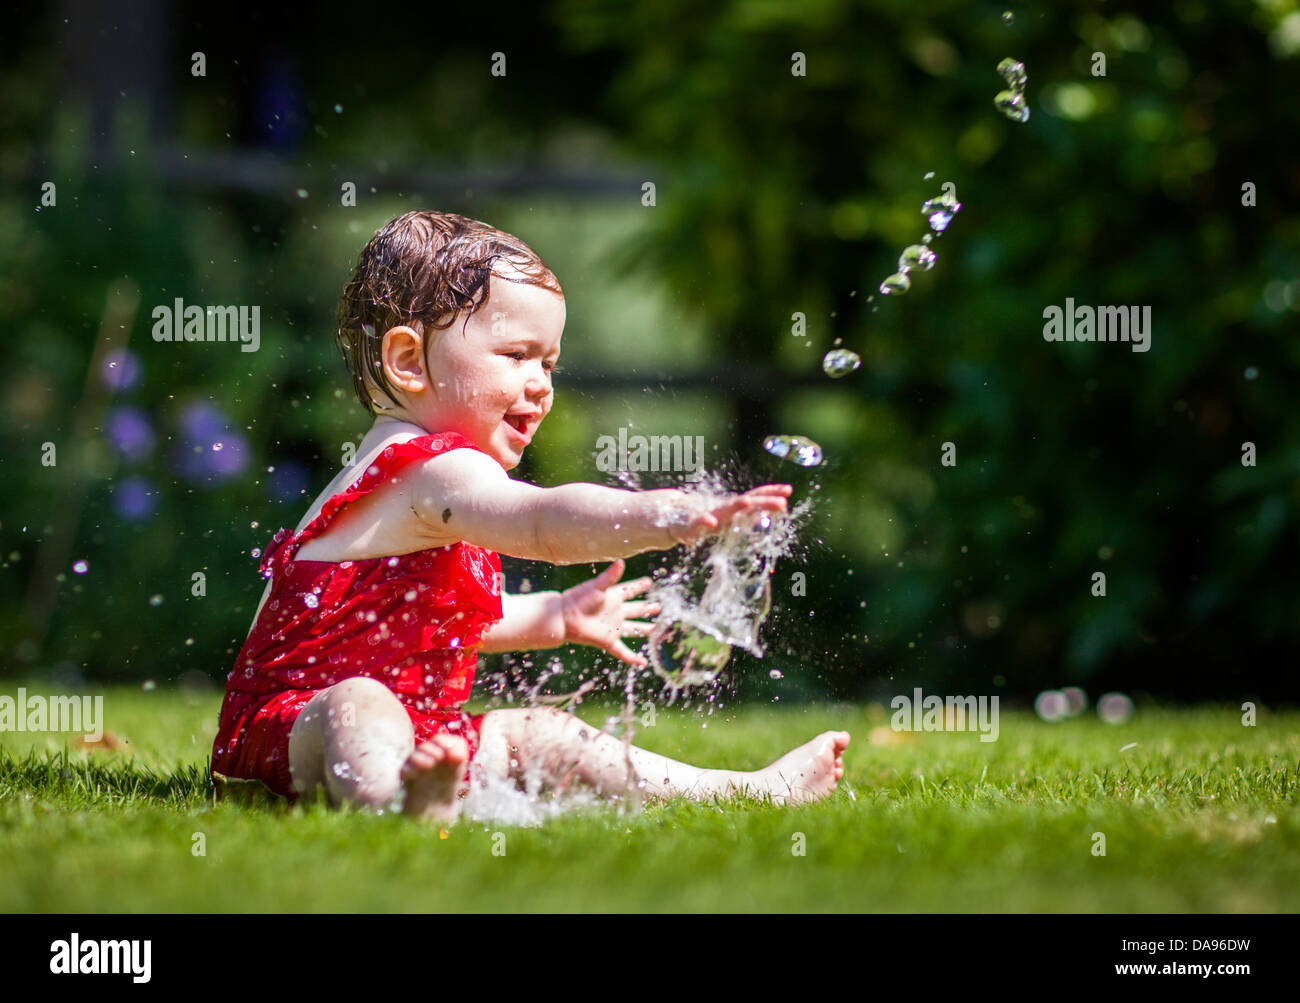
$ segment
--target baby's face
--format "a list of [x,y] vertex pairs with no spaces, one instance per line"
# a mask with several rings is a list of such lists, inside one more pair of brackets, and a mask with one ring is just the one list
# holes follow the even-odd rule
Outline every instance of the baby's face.
[[509,264],[499,260],[494,272],[490,299],[465,323],[460,318],[444,331],[429,330],[428,359],[433,392],[419,395],[420,424],[427,429],[459,431],[499,461],[506,470],[514,468],[553,403],[551,371],[558,360],[566,312],[563,297],[539,287],[497,277],[517,274]]

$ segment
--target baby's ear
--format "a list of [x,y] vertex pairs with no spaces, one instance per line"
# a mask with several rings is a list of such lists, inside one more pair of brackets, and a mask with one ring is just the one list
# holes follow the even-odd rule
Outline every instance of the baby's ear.
[[380,357],[384,373],[394,388],[417,394],[422,388],[416,384],[427,383],[429,378],[426,364],[422,337],[408,325],[399,325],[391,328],[384,335]]

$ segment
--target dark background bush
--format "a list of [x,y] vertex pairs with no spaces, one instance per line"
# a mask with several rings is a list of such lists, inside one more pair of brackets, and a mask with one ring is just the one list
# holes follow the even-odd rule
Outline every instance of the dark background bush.
[[[1069,683],[1182,698],[1295,697],[1300,630],[1300,415],[1295,407],[1300,297],[1299,14],[1288,4],[1049,5],[1002,23],[1004,4],[736,3],[562,3],[520,11],[428,7],[392,15],[343,7],[294,14],[76,2],[10,23],[0,78],[0,316],[7,348],[0,447],[4,672],[113,680],[225,679],[263,587],[252,554],[279,525],[293,526],[367,426],[332,343],[333,309],[359,249],[382,222],[414,206],[460,211],[518,234],[542,254],[566,287],[569,317],[556,407],[518,475],[543,483],[608,480],[593,464],[596,437],[633,422],[644,433],[700,434],[740,487],[782,478],[818,501],[800,553],[778,566],[766,661],[736,657],[738,694],[857,698],[919,685],[1018,696]],[[150,310],[179,296],[187,303],[261,305],[262,349],[153,343]],[[1152,307],[1152,348],[1044,342],[1042,310],[1066,301]],[[964,206],[906,297],[868,301],[901,249],[925,232],[919,204],[950,180]],[[994,111],[997,61],[1009,54],[1027,63],[1032,120],[1017,126]],[[140,374],[113,393],[89,367],[99,334],[117,323]],[[812,436],[828,461],[808,471],[768,458],[760,443],[774,430]],[[509,586],[564,587],[593,572],[507,561]],[[837,337],[864,357],[861,371],[835,383],[818,363]],[[58,206],[38,209],[44,181],[56,182]],[[340,206],[340,184],[357,183],[358,206]],[[957,466],[939,466],[942,442],[957,444]],[[665,560],[648,554],[630,562],[635,576]],[[1108,596],[1089,594],[1094,571],[1107,573]],[[193,51],[207,55],[207,77],[190,76]],[[1258,466],[1241,466],[1242,442],[1256,443]],[[792,313],[807,315],[808,337],[791,336]],[[657,206],[641,206],[642,182],[657,184]],[[789,594],[794,571],[807,574],[807,596]],[[488,72],[495,51],[508,56],[504,79]],[[790,75],[794,51],[806,54],[807,77]],[[1106,77],[1090,74],[1094,51],[1107,55]],[[207,596],[190,595],[194,572],[206,573]],[[1243,183],[1257,186],[1258,206],[1242,206]],[[57,466],[40,463],[45,442],[57,446]]]

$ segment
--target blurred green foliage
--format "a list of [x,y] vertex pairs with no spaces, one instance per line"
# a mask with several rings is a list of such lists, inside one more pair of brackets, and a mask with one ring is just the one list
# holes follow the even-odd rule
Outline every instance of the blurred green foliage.
[[[741,485],[787,479],[816,503],[802,552],[778,567],[766,662],[737,657],[740,696],[873,695],[916,684],[1019,694],[1068,683],[1188,696],[1298,693],[1291,668],[1300,639],[1300,417],[1293,405],[1298,363],[1300,14],[1292,3],[1173,3],[1154,16],[1076,3],[1035,10],[1004,4],[684,2],[626,5],[569,0],[486,31],[466,14],[413,14],[400,39],[342,37],[327,17],[282,35],[217,14],[178,24],[167,45],[171,124],[160,134],[136,93],[112,100],[107,128],[60,83],[58,24],[37,22],[18,32],[22,53],[0,73],[0,322],[8,347],[0,447],[1,633],[10,664],[67,662],[99,678],[225,677],[263,587],[251,555],[279,525],[293,526],[367,426],[331,342],[333,308],[359,249],[384,220],[415,206],[463,211],[522,236],[553,266],[569,301],[562,368],[631,379],[632,390],[557,381],[557,404],[521,472],[543,484],[606,480],[591,460],[597,437],[634,422],[638,432],[700,435]],[[142,369],[139,383],[106,398],[87,437],[72,423],[112,282],[127,276],[140,291],[129,343]],[[88,486],[73,553],[89,570],[64,574],[47,644],[33,651],[24,609],[38,548],[78,477]],[[193,304],[260,304],[262,349],[153,343],[148,312],[178,296]],[[1072,298],[1079,304],[1150,305],[1153,347],[1044,342],[1043,310]],[[226,479],[183,476],[186,415],[197,403],[214,407],[246,441],[244,470]],[[902,248],[926,232],[919,204],[952,182],[964,209],[934,244],[939,262],[901,298],[874,294]],[[421,170],[489,176],[503,171],[609,173],[629,179],[623,192],[419,184]],[[1032,120],[1020,126],[996,114],[997,62],[1008,54],[1026,62]],[[150,454],[131,460],[106,443],[112,407],[138,407],[157,438]],[[775,462],[759,445],[773,430],[812,436],[828,461],[811,472]],[[704,371],[725,378],[749,366],[766,373],[762,386],[665,390],[663,374]],[[509,586],[562,587],[589,573],[508,562]],[[839,382],[819,376],[820,356],[838,340],[862,355],[862,370]],[[157,491],[149,518],[124,518],[113,494],[134,476]],[[293,116],[261,98],[277,88],[254,68],[289,56]],[[359,206],[345,209],[333,193],[359,170]],[[189,76],[189,51],[210,49],[209,77]],[[45,179],[58,183],[58,206],[35,211]],[[494,50],[511,60],[504,79],[486,71]],[[58,446],[58,466],[40,465],[44,442]],[[191,596],[193,572],[207,574],[207,596]],[[246,158],[227,177],[214,154]],[[957,465],[940,466],[942,443],[956,444]],[[1104,599],[1089,592],[1095,571],[1108,576]],[[1256,443],[1258,466],[1240,464],[1245,441]],[[656,183],[656,205],[642,206],[642,180]],[[791,335],[793,313],[807,316],[807,337]],[[636,575],[663,561],[648,555],[630,562]],[[793,572],[807,574],[807,595],[791,594]],[[1258,206],[1242,206],[1244,183],[1256,186]],[[1106,77],[1091,75],[1097,51],[1107,57]],[[286,473],[303,464],[301,494]]]

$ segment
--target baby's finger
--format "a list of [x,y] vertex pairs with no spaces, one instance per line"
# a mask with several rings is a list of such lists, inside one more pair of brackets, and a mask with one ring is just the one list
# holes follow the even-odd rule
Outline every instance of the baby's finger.
[[661,604],[657,602],[644,601],[628,602],[622,606],[622,615],[626,618],[631,618],[656,615],[661,611]]
[[623,599],[628,599],[645,591],[653,585],[653,579],[647,576],[632,582],[625,583],[621,586]]
[[784,511],[787,507],[788,503],[785,495],[762,495],[758,496],[748,495],[741,497],[740,502],[744,509],[749,511],[762,510],[777,510]]
[[646,637],[652,632],[655,624],[637,620],[624,620],[621,630],[622,636],[637,637]]
[[729,520],[743,512],[774,511],[785,511],[787,507],[786,497],[780,495],[754,496],[737,496],[715,511],[719,518]]
[[623,644],[621,640],[616,642],[608,648],[606,650],[613,654],[621,660],[637,667],[644,667],[648,664],[648,660],[634,652]]
[[606,588],[618,581],[624,571],[625,565],[624,559],[620,558],[615,560],[592,580],[603,588]]

